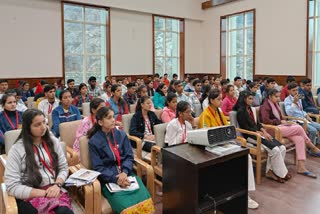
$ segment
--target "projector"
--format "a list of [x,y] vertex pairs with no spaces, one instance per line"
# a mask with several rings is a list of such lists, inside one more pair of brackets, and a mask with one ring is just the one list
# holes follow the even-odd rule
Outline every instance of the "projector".
[[191,130],[187,132],[187,142],[191,144],[193,144],[212,147],[218,145],[226,143],[232,141],[233,143],[237,136],[236,135],[236,128],[233,126],[221,126],[217,127],[213,127],[211,128],[201,129]]

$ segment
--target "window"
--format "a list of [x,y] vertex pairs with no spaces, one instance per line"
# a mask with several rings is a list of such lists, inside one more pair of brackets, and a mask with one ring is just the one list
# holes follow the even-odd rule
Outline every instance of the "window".
[[233,80],[234,77],[239,76],[243,78],[252,80],[254,73],[254,67],[255,31],[255,10],[251,10],[245,12],[234,14],[221,17],[220,29],[221,35],[220,64],[220,71],[222,75]]
[[172,18],[157,16],[153,16],[153,20],[154,38],[153,36],[154,44],[154,64],[154,73],[159,73],[162,77],[164,73],[168,73],[168,77],[172,77],[172,74],[176,73],[180,77],[184,72],[184,59],[183,55],[184,47],[184,20],[180,19]]
[[109,13],[106,8],[91,7],[82,5],[64,4],[63,19],[64,17],[64,64],[65,80],[72,78],[75,79],[76,84],[86,83],[90,76],[95,76],[99,82],[103,82],[104,78],[107,74],[107,69],[110,63],[107,63],[108,53],[108,30]]
[[308,8],[308,34],[307,39],[308,37],[307,52],[307,76],[313,80],[313,85],[315,86],[319,86],[320,84],[320,38],[319,40],[320,34],[320,1],[318,0],[308,0],[309,4]]

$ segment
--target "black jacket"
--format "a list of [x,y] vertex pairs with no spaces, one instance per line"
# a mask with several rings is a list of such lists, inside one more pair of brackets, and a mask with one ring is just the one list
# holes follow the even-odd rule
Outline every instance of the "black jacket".
[[[258,119],[257,118],[258,122],[256,124],[255,121],[252,120],[247,110],[248,109],[243,108],[239,108],[237,112],[237,120],[240,128],[243,129],[255,132],[260,130],[262,127]],[[255,137],[245,134],[242,135],[246,138],[250,137],[253,138]],[[251,111],[251,108],[250,109]],[[257,116],[258,118],[258,115]]]
[[[129,134],[133,136],[139,137],[139,138],[143,139],[145,130],[145,124],[144,119],[142,115],[142,111],[140,110],[141,111],[137,111],[133,116],[130,123],[130,127]],[[148,111],[148,116],[151,126],[152,133],[154,134],[154,132],[153,127],[158,124],[161,124],[162,122],[156,115],[154,112],[150,111]]]

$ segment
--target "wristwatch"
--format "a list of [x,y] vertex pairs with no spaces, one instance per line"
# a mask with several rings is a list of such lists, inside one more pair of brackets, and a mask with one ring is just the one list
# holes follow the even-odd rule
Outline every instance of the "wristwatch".
[[53,183],[58,186],[60,189],[62,186],[62,184],[58,182]]

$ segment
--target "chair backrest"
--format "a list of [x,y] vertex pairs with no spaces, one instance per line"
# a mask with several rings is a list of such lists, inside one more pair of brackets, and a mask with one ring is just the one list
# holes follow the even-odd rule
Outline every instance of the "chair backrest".
[[202,111],[201,103],[196,104],[192,105],[194,106],[194,109],[193,109],[195,113],[195,116],[198,117],[199,117],[203,110]]
[[198,117],[194,118],[194,121],[195,129],[198,129],[199,125],[199,120],[200,122],[199,118],[201,117]]
[[49,130],[51,130],[53,123],[52,118],[52,114],[50,114],[52,113],[48,114],[48,122]]
[[154,112],[158,118],[159,119],[161,120],[161,115],[163,111],[162,109],[158,109],[154,111]]
[[237,112],[235,111],[230,111],[229,114],[230,121],[230,125],[233,125],[237,128],[239,128],[239,125],[237,119]]
[[165,138],[166,130],[168,123],[162,123],[164,124],[159,124],[154,126],[154,132],[156,145],[157,145],[162,148],[164,147],[165,143]]
[[282,115],[287,116],[285,109],[285,107],[284,102],[279,102],[280,110]]
[[72,148],[73,146],[74,140],[75,142],[76,134],[77,130],[81,123],[81,120],[78,120],[74,121],[61,123],[59,126],[60,134],[60,140],[66,143],[66,145]]
[[33,107],[31,105],[34,100],[34,97],[28,97],[27,100],[27,105],[28,109],[31,109]]
[[132,118],[134,114],[135,113],[129,113],[131,114],[126,114],[122,115],[122,119],[123,131],[128,134],[129,133],[130,123]]
[[90,102],[86,102],[82,104],[82,115],[85,116],[89,116],[90,114]]
[[17,129],[17,130],[6,131],[4,135],[5,141],[5,151],[7,155],[8,153],[8,152],[13,144],[15,143],[17,139],[21,132],[21,129]]
[[135,113],[136,111],[136,109],[137,103],[133,103],[135,104],[131,104],[129,109],[130,113]]
[[85,136],[81,137],[79,141],[80,143],[80,162],[85,168],[90,169],[91,169],[91,161],[89,153],[89,148],[88,143],[89,139]]
[[31,109],[37,109],[37,105],[36,101],[32,101],[31,104]]

